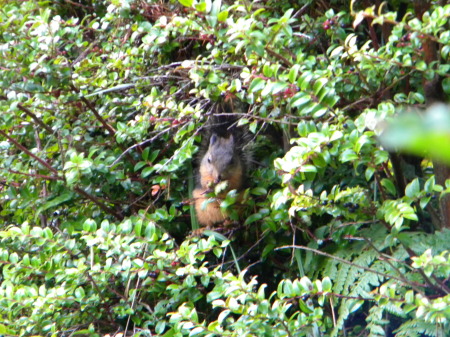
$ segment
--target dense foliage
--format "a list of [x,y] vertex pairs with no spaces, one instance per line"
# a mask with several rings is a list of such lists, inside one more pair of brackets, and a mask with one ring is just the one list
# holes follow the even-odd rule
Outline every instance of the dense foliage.
[[[329,1],[240,1],[65,0],[47,1],[0,1],[0,303],[0,335],[111,335],[117,332],[146,336],[442,336],[450,335],[450,220],[448,155],[450,126],[447,105],[435,106],[425,115],[417,111],[433,101],[444,101],[450,90],[450,6],[436,1],[390,1],[390,5],[366,6],[364,2]],[[231,113],[250,134],[254,162],[245,196],[245,215],[229,226],[191,233],[197,226],[191,202],[198,153],[204,128],[216,102],[244,102]],[[237,197],[231,192],[221,206],[232,209]],[[413,156],[395,152],[402,148]],[[382,133],[391,119],[392,126]]]

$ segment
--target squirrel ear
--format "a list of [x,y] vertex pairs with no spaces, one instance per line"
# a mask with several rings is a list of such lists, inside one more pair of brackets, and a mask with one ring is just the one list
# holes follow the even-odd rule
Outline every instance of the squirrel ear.
[[217,139],[217,136],[215,133],[211,135],[210,140],[210,147],[212,144],[213,146],[215,142],[216,144]]

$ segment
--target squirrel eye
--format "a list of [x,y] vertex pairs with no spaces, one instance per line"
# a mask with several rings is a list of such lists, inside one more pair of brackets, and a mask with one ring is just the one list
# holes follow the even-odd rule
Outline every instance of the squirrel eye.
[[211,163],[211,157],[208,157],[207,159],[208,163]]

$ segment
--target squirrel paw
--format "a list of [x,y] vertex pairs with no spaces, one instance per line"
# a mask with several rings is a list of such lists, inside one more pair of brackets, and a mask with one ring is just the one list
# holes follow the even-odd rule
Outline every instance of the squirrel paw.
[[197,237],[199,237],[204,234],[202,233],[209,228],[205,227],[201,227],[203,228],[199,228],[192,231],[188,236],[188,238]]

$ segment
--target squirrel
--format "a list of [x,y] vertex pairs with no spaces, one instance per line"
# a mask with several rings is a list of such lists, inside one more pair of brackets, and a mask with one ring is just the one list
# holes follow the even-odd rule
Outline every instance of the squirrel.
[[[208,228],[225,222],[229,219],[229,215],[223,212],[220,208],[221,200],[226,196],[229,191],[234,190],[241,191],[245,185],[246,172],[248,168],[250,160],[250,152],[244,149],[248,142],[247,134],[243,130],[233,126],[227,128],[223,126],[231,123],[226,121],[221,123],[217,123],[215,127],[210,127],[212,132],[207,140],[207,150],[201,157],[198,173],[198,178],[197,187],[193,192],[194,203],[197,217],[199,224]],[[225,183],[225,188],[217,194],[215,199],[207,195],[214,190],[214,187],[218,184],[223,182]]]

